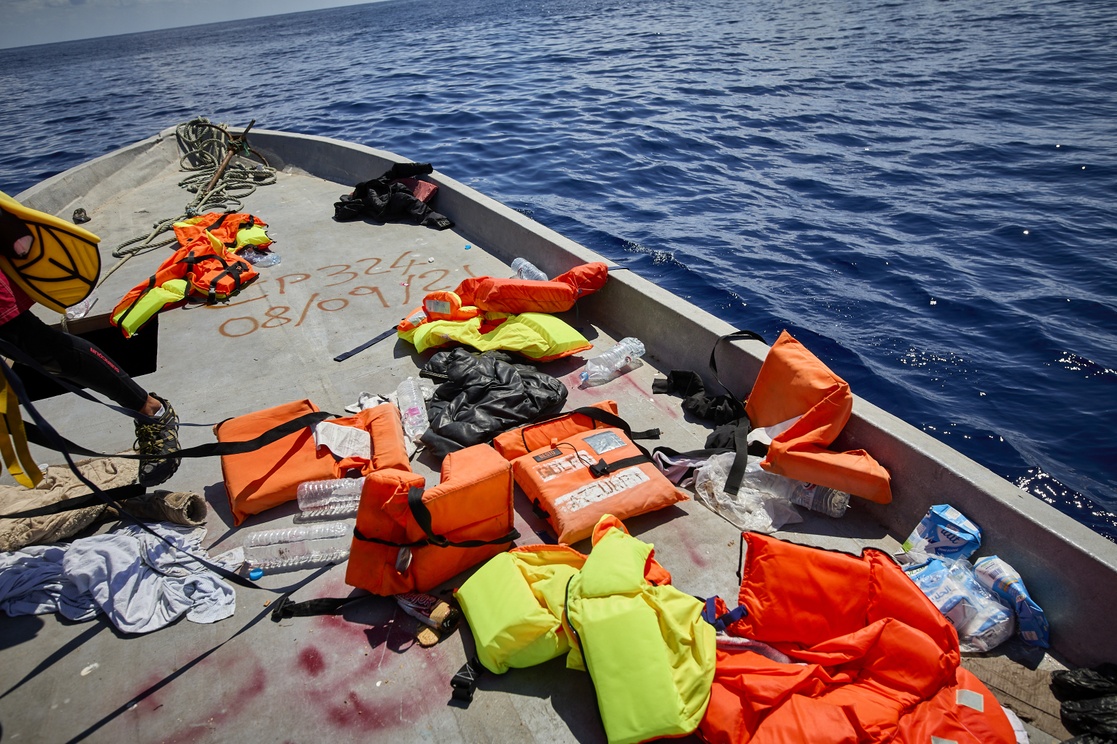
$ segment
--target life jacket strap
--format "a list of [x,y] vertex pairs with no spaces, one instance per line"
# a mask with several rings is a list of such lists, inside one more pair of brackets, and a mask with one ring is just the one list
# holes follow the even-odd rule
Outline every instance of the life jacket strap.
[[744,605],[739,605],[734,609],[720,615],[717,614],[716,604],[717,596],[706,598],[703,611],[701,615],[704,620],[714,627],[716,631],[721,632],[725,631],[728,626],[749,615],[747,609]]
[[731,495],[736,495],[743,481],[748,458],[748,444],[747,437],[750,431],[750,426],[746,418],[742,423],[737,426],[734,432],[734,440],[736,453],[733,462],[727,475],[724,491]]
[[637,455],[612,462],[608,462],[603,458],[593,465],[589,466],[589,471],[595,478],[599,478],[609,474],[631,466],[645,463],[650,461],[650,458],[644,455]]
[[765,339],[758,333],[750,330],[740,329],[720,337],[716,340],[711,351],[710,360],[709,364],[716,380],[723,389],[732,394],[728,387],[718,378],[716,359],[716,351],[718,346],[722,341],[742,339],[755,340],[766,343]]
[[278,622],[284,619],[300,616],[329,615],[339,615],[350,605],[367,599],[374,595],[363,595],[355,597],[333,598],[320,598],[297,602],[292,602],[288,593],[275,602],[271,615],[272,622]]
[[467,706],[471,702],[479,680],[485,670],[476,655],[461,667],[451,680],[452,694],[452,699],[462,702]]

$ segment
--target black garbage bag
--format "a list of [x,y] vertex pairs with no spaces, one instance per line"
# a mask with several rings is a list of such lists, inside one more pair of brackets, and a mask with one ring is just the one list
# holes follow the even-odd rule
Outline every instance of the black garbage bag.
[[1060,711],[1063,724],[1072,734],[1102,737],[1109,741],[1117,741],[1117,695],[1109,695],[1090,699],[1065,701],[1061,704]]
[[445,380],[436,389],[434,397],[428,405],[429,427],[420,440],[440,459],[450,452],[490,440],[501,432],[544,418],[561,410],[565,404],[568,392],[562,382],[530,365],[511,363],[511,357],[500,352],[486,352],[476,356],[462,347],[436,353],[423,368],[423,375],[438,381]]
[[1110,695],[1117,695],[1117,665],[1110,663],[1104,663],[1093,668],[1085,668],[1053,671],[1051,675],[1051,689],[1058,700],[1080,700]]

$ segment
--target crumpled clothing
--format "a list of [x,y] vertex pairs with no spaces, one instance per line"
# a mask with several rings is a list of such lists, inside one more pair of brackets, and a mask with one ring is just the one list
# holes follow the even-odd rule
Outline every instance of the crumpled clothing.
[[558,412],[566,402],[568,391],[561,381],[536,369],[532,365],[510,363],[507,355],[497,352],[488,352],[475,356],[463,347],[435,353],[424,367],[424,373],[438,380],[447,380],[438,386],[428,407],[429,427],[420,439],[439,457],[456,450],[487,441],[502,432]]
[[[89,505],[57,514],[13,519],[0,519],[0,551],[18,550],[32,544],[49,544],[74,536],[104,515],[108,505],[92,500]],[[43,479],[34,490],[15,485],[0,486],[0,499],[4,513],[14,513],[63,501],[89,494],[89,490],[67,466],[51,466],[46,469]],[[101,489],[109,489],[136,481],[138,469],[137,461],[123,458],[99,458],[76,463],[82,474]]]
[[433,173],[433,167],[428,163],[396,163],[384,174],[377,178],[357,184],[351,194],[341,196],[339,201],[334,204],[335,218],[339,221],[348,221],[366,217],[382,222],[406,219],[420,225],[440,230],[452,227],[453,223],[446,217],[432,210],[424,200],[414,192],[418,183],[415,176]]
[[716,426],[732,422],[747,421],[744,404],[731,395],[726,394],[714,396],[707,395],[702,379],[695,371],[675,370],[670,372],[665,380],[654,380],[652,387],[653,393],[675,395],[683,398],[682,409],[697,417],[706,420],[712,420]]
[[10,615],[58,613],[71,620],[89,620],[102,611],[122,633],[147,633],[163,627],[184,615],[192,622],[211,623],[231,616],[235,610],[235,592],[232,586],[182,551],[208,558],[201,544],[205,531],[156,522],[148,526],[167,542],[135,525],[107,534],[79,539],[68,545],[34,546],[19,552],[0,553],[0,609]]

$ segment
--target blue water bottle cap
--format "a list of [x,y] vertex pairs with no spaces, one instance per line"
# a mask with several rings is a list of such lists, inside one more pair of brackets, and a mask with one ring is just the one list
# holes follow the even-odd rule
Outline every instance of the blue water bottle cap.
[[250,580],[259,580],[264,574],[263,569],[258,567],[250,570],[249,575]]

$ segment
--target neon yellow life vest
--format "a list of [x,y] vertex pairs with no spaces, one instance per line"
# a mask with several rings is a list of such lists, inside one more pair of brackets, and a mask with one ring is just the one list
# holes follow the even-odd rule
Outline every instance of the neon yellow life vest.
[[501,674],[512,668],[527,668],[568,653],[570,645],[561,620],[567,584],[585,561],[585,556],[569,547],[560,545],[544,545],[518,548],[498,555],[489,560],[456,591],[455,595],[466,617],[474,639],[478,660],[490,671]]
[[130,306],[116,311],[112,318],[112,322],[120,326],[126,338],[130,338],[154,315],[159,312],[165,307],[183,301],[189,288],[185,279],[174,279],[166,282],[161,286],[154,287],[143,294],[135,303],[134,307]]
[[582,570],[571,579],[566,602],[567,622],[576,635],[566,662],[569,668],[587,668],[593,680],[600,712],[609,742],[637,742],[660,737],[685,735],[697,729],[709,702],[715,667],[715,629],[701,618],[703,602],[669,585],[655,586],[644,580],[644,568],[653,547],[613,527],[595,545]]
[[[516,315],[489,312],[464,320],[430,320],[414,325],[401,323],[398,333],[399,337],[413,344],[418,352],[455,342],[467,345],[482,351],[499,350],[513,351],[538,361],[546,361],[567,356],[592,348],[592,344],[567,323],[549,314],[528,312]],[[500,323],[490,330],[482,330],[489,328],[495,321]]]

